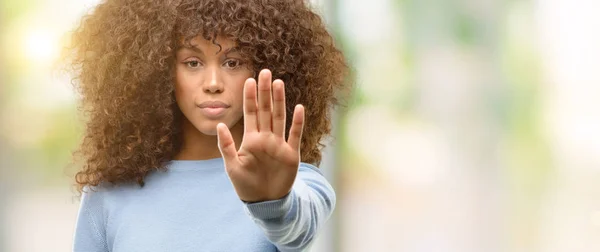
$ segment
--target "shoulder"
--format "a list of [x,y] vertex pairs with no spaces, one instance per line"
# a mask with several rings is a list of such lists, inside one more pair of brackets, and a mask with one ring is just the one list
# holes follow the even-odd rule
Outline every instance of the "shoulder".
[[102,183],[96,186],[88,186],[84,187],[81,196],[81,205],[95,208],[99,207],[104,208],[127,197],[127,195],[137,187],[139,186],[131,184],[117,185],[113,185],[109,183]]

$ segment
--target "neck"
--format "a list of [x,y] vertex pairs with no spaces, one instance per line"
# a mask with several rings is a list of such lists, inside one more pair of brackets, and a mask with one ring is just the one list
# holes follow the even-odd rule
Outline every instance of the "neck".
[[[180,152],[174,157],[174,160],[203,160],[217,158],[222,156],[219,150],[217,135],[207,135],[199,131],[185,118],[183,119],[182,128],[183,139]],[[244,126],[240,123],[236,123],[230,130],[236,146],[236,149],[239,149],[243,136]]]

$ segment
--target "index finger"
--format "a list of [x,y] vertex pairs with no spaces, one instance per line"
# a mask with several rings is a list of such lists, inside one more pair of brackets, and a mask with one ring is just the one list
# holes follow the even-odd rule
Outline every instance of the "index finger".
[[253,132],[257,131],[257,112],[258,110],[256,102],[257,93],[256,88],[256,80],[253,78],[248,78],[244,84],[244,97],[243,101],[244,119],[244,124],[245,132]]

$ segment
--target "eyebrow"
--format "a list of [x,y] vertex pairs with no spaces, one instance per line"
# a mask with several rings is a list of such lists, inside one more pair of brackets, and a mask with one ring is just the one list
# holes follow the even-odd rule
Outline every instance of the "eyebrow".
[[[220,50],[217,54],[221,52],[226,55],[232,53],[238,52],[239,48],[237,47],[230,47],[226,49],[225,50]],[[205,55],[203,51],[198,47],[191,45],[193,46],[185,46],[182,48],[188,49],[201,54],[204,55]],[[222,49],[222,47],[220,48]]]

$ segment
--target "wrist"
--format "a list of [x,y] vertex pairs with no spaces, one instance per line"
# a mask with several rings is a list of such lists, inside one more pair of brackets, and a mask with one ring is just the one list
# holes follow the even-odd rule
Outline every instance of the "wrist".
[[269,196],[255,197],[240,197],[240,200],[245,203],[248,204],[264,202],[271,201],[280,200],[288,196],[291,191],[291,189],[286,192],[287,193],[281,194],[281,193]]

